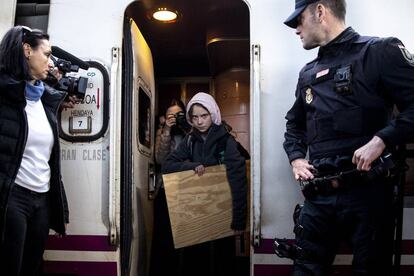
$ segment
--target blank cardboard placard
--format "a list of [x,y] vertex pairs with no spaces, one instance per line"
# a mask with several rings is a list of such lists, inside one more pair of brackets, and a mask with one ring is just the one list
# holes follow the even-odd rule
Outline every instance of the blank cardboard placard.
[[179,248],[225,237],[233,235],[233,230],[230,228],[232,216],[232,206],[231,193],[226,174],[226,169],[224,165],[216,165],[218,166],[207,167],[205,173],[200,178],[193,170],[162,175],[165,189],[175,248]]

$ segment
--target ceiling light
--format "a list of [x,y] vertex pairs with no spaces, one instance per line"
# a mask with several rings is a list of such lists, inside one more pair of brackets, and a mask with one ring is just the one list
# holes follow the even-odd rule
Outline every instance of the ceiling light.
[[171,23],[176,21],[178,16],[178,12],[174,11],[171,11],[166,8],[158,8],[153,14],[153,18],[159,21],[166,23]]

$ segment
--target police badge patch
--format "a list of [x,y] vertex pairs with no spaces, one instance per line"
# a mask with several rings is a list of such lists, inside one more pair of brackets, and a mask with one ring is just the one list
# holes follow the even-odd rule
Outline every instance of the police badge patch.
[[311,103],[313,100],[313,96],[311,88],[308,88],[305,93],[306,93],[306,95],[305,100],[307,104],[311,104]]
[[399,48],[403,56],[408,63],[409,64],[412,66],[414,66],[414,58],[412,54],[402,45],[398,45]]

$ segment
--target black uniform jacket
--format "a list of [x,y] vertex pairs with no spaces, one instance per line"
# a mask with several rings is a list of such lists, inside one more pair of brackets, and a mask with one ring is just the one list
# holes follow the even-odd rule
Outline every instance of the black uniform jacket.
[[[4,74],[0,74],[0,235],[4,232],[5,215],[8,204],[8,198],[20,166],[27,138],[28,132],[27,117],[24,109],[26,105],[25,92],[25,81],[17,81]],[[66,197],[61,177],[60,164],[60,149],[57,122],[57,114],[59,106],[65,97],[66,93],[55,90],[45,85],[45,90],[41,99],[48,119],[54,134],[54,144],[49,162],[51,173],[49,197],[50,203],[50,228],[61,234],[65,234],[65,223],[67,223],[69,215]]]
[[[361,36],[349,27],[331,42],[320,48],[316,59],[309,63],[301,70],[296,91],[296,99],[293,106],[286,115],[287,120],[284,147],[290,162],[299,158],[305,158],[308,148],[310,161],[338,156],[352,156],[355,150],[368,142],[375,135],[381,138],[389,149],[414,137],[414,59],[397,38],[385,38],[365,37]],[[395,103],[399,111],[398,115],[393,116],[393,107]]]
[[[193,131],[185,137],[176,150],[170,154],[162,165],[162,169],[163,173],[170,173],[179,171],[192,170],[199,165],[209,166],[218,165],[219,161],[215,154],[218,141],[225,135],[229,135],[226,144],[224,155],[224,164],[226,165],[227,175],[231,190],[232,195],[233,217],[231,228],[235,230],[244,230],[246,226],[247,196],[247,183],[245,159],[240,154],[237,148],[237,142],[227,131],[223,125],[217,125],[213,124],[210,129],[205,142],[198,131],[193,129]],[[191,135],[191,143],[187,142]]]

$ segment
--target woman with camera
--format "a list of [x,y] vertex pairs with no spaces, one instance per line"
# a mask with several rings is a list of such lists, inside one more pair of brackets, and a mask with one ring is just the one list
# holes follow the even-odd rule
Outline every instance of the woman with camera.
[[174,99],[166,110],[164,126],[157,131],[156,139],[155,152],[155,157],[158,164],[162,164],[169,153],[175,149],[184,137],[188,132],[190,127],[186,121],[185,116],[185,107],[182,101]]
[[[173,240],[165,192],[162,181],[162,177],[159,169],[157,181],[158,184],[156,196],[154,202],[154,231],[152,256],[151,275],[155,276],[160,275],[179,275],[179,256],[178,251],[174,249]],[[174,99],[166,110],[165,117],[165,122],[163,126],[157,130],[155,149],[155,157],[157,164],[161,166],[167,156],[177,148],[188,132],[191,126],[187,122],[185,116],[185,106],[182,101]]]
[[53,65],[50,60],[51,48],[48,35],[39,30],[35,30],[22,26],[17,26],[10,29],[4,36],[0,44],[0,270],[3,275],[13,276],[24,275],[35,275],[39,268],[50,228],[55,230],[59,235],[65,235],[65,225],[68,221],[68,207],[60,172],[60,153],[57,120],[57,115],[59,107],[65,98],[66,93],[52,89],[42,82],[53,69]]

